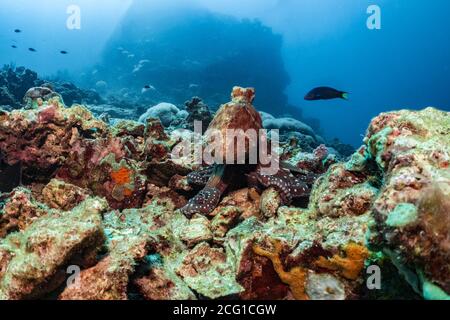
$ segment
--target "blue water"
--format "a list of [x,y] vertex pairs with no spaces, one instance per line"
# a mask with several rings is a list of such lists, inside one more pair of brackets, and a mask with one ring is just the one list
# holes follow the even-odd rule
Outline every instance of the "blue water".
[[[131,67],[137,63],[114,55],[112,51],[116,44],[123,42],[133,48],[134,59],[142,59],[148,55],[154,68],[166,68],[168,76],[162,81],[159,70],[148,71],[135,83],[136,89],[148,78],[149,84],[158,83],[166,101],[181,104],[189,98],[189,91],[168,90],[173,81],[173,87],[180,86],[181,73],[186,81],[202,81],[198,76],[204,74],[209,85],[202,93],[214,99],[213,90],[222,94],[232,84],[253,85],[262,92],[257,101],[265,111],[280,115],[286,113],[292,116],[318,120],[324,136],[328,138],[337,137],[348,144],[359,145],[371,118],[384,111],[400,109],[418,109],[431,106],[450,111],[450,74],[449,63],[450,51],[448,17],[450,2],[446,0],[277,0],[200,0],[196,1],[156,0],[152,1],[124,0],[18,0],[0,2],[0,65],[11,63],[37,71],[43,77],[58,74],[82,86],[90,86],[98,80],[92,72],[102,66],[99,71],[103,78],[111,78],[113,90],[132,84]],[[189,21],[182,14],[189,15],[192,11],[207,12],[234,21],[221,24],[214,20],[204,19],[199,32],[199,19],[191,19],[195,26],[191,35],[194,43],[190,49],[185,33],[172,32],[179,21],[183,21],[183,30]],[[309,102],[303,100],[304,94],[314,87],[325,85],[350,92],[350,100],[315,101]],[[228,45],[220,43],[221,35],[232,33],[228,44],[243,63],[220,65],[221,46]],[[381,7],[381,30],[369,30],[366,25],[367,16],[366,9],[371,3]],[[81,8],[81,30],[70,30],[66,28],[67,7],[74,4]],[[259,46],[251,47],[253,39],[249,28],[253,26],[253,19],[258,19],[262,26],[257,27]],[[242,34],[234,24],[242,19],[252,21]],[[171,26],[170,41],[165,41],[166,24]],[[201,73],[193,67],[197,64],[209,71]],[[180,73],[176,73],[179,62],[189,61],[192,65],[180,64]],[[252,63],[252,74],[245,73],[246,66]],[[69,55],[60,55],[59,50],[67,50]],[[13,33],[16,28],[22,29],[22,33]],[[266,50],[261,49],[267,43],[271,46]],[[28,52],[29,47],[35,48],[37,52]],[[265,37],[262,27],[269,31]],[[239,46],[248,46],[239,52]],[[232,53],[224,51],[225,58]]]

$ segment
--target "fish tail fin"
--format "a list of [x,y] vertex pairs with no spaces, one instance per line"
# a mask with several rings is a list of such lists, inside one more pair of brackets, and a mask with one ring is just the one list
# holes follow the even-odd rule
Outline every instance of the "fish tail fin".
[[349,93],[345,92],[342,92],[341,94],[341,98],[345,100],[349,100]]

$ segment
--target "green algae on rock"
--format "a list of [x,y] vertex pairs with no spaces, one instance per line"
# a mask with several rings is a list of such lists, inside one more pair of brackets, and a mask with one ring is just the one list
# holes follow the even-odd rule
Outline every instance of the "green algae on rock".
[[64,282],[66,271],[64,265],[70,265],[72,261],[88,259],[85,263],[89,263],[89,257],[102,246],[104,239],[101,214],[108,208],[106,201],[98,198],[89,198],[70,212],[63,212],[53,211],[38,219],[20,233],[13,233],[0,241],[0,259],[1,263],[0,284],[0,298],[7,299],[37,298],[54,290]]
[[394,210],[390,212],[388,217],[386,221],[386,224],[391,227],[403,227],[407,225],[416,221],[418,217],[417,209],[415,205],[408,203],[401,203],[396,206]]
[[[368,132],[369,140],[377,135],[383,135],[383,147],[374,149],[373,159],[383,159],[384,177],[384,184],[379,195],[375,201],[372,211],[377,223],[375,228],[382,239],[381,244],[397,251],[408,263],[412,269],[421,268],[428,279],[441,287],[445,290],[450,291],[450,253],[448,245],[450,239],[448,201],[450,194],[450,171],[449,167],[450,153],[450,114],[433,108],[428,108],[421,111],[400,111],[383,114],[373,120]],[[439,205],[433,205],[423,197],[437,201]],[[442,193],[440,197],[435,196]]]

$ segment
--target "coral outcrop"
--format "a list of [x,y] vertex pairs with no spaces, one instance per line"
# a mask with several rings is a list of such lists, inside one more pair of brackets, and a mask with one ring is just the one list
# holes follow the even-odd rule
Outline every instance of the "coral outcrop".
[[159,119],[165,127],[170,127],[171,123],[175,121],[180,111],[175,105],[167,103],[161,103],[151,107],[139,118],[139,122],[146,123],[148,118],[152,118]]
[[424,291],[428,284],[438,286],[449,294],[450,290],[450,201],[450,139],[450,114],[431,108],[416,112],[402,111],[382,114],[372,121],[365,139],[368,149],[380,170],[384,171],[384,183],[372,209],[376,224],[374,228],[374,242],[388,249],[403,266],[414,271],[422,284]]
[[[147,106],[162,102],[178,101],[182,103],[188,98],[199,95],[213,110],[228,100],[230,88],[237,83],[250,83],[259,89],[259,107],[266,110],[283,109],[287,101],[284,91],[289,83],[289,78],[284,66],[281,51],[282,43],[281,38],[259,22],[238,19],[199,8],[173,8],[168,12],[149,7],[147,2],[133,4],[124,17],[123,27],[115,31],[105,49],[103,57],[84,78],[88,87],[94,87],[98,81],[106,81],[110,89],[119,91],[126,85],[126,93],[136,91],[140,100],[147,100]],[[147,32],[134,32],[146,29],[152,30],[155,41],[149,41]],[[141,95],[142,84],[149,84],[152,88]],[[153,14],[152,20],[142,13],[150,10]]]

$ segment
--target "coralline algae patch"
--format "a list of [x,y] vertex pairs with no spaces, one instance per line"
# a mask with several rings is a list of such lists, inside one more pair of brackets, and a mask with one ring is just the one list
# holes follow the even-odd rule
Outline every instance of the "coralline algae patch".
[[[0,299],[54,298],[65,299],[196,299],[200,298],[281,299],[356,299],[361,297],[365,284],[365,268],[377,255],[394,265],[391,276],[427,299],[446,299],[450,291],[449,278],[449,206],[450,178],[448,168],[450,123],[448,113],[429,108],[422,111],[398,111],[381,115],[372,121],[364,145],[345,163],[327,155],[323,146],[310,148],[310,153],[304,151],[301,143],[283,143],[281,149],[285,160],[292,166],[318,176],[304,209],[295,200],[290,204],[276,186],[250,181],[233,186],[233,170],[224,172],[214,183],[222,189],[216,207],[209,213],[184,216],[181,209],[198,193],[199,184],[209,183],[207,175],[187,175],[198,169],[189,157],[173,160],[170,152],[180,140],[180,132],[163,127],[158,119],[147,119],[146,124],[125,120],[111,126],[96,118],[84,107],[77,104],[67,109],[56,96],[43,100],[27,110],[0,111],[0,148],[8,165],[22,162],[24,185],[0,196]],[[238,105],[248,107],[255,91],[235,88],[233,99],[228,108]],[[80,286],[65,286],[66,265],[80,266]],[[285,181],[309,178],[282,171]]]

